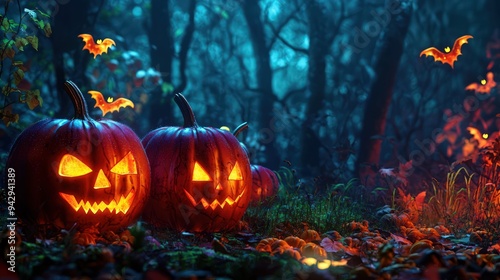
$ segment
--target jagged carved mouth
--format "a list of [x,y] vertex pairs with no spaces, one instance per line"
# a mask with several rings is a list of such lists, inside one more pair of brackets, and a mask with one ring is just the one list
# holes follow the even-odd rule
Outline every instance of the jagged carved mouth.
[[194,198],[188,191],[184,190],[186,195],[192,204],[195,207],[201,204],[204,208],[205,209],[206,209],[210,207],[213,211],[218,206],[223,209],[225,205],[230,205],[230,206],[239,201],[239,200],[243,195],[245,191],[244,189],[241,193],[241,194],[236,197],[236,199],[233,199],[229,197],[226,198],[222,203],[215,199],[210,203],[204,198],[202,198],[197,202]]
[[95,214],[98,212],[104,212],[107,208],[112,214],[114,210],[116,214],[120,213],[126,214],[130,207],[132,203],[135,193],[132,189],[127,196],[122,195],[118,202],[114,199],[107,203],[103,201],[99,202],[100,203],[94,202],[92,203],[88,201],[80,200],[79,203],[73,195],[67,194],[60,192],[59,191],[59,195],[77,212],[81,207],[86,214],[90,211]]

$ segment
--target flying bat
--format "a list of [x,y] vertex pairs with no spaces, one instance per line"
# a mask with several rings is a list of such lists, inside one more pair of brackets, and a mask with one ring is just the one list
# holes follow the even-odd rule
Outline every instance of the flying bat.
[[484,94],[490,93],[491,89],[493,89],[497,85],[495,81],[494,80],[494,75],[492,72],[488,72],[486,76],[486,79],[482,79],[479,84],[477,83],[472,83],[468,85],[465,89],[466,90],[474,90],[476,94],[477,93],[481,93]]
[[102,39],[104,40],[99,39],[95,42],[91,34],[81,34],[77,37],[82,38],[82,39],[85,44],[82,50],[88,50],[89,52],[90,53],[94,55],[94,59],[95,59],[97,55],[102,55],[102,53],[107,53],[108,49],[113,45],[116,45],[114,41],[114,40],[108,38]]
[[134,108],[134,104],[131,100],[124,98],[119,98],[113,101],[113,97],[108,97],[108,100],[106,101],[103,96],[101,92],[97,91],[90,91],[87,93],[91,94],[91,98],[95,100],[96,104],[94,108],[98,107],[102,110],[102,114],[103,116],[107,114],[109,112],[119,111],[120,108],[130,107]]
[[454,62],[457,61],[459,55],[461,55],[461,49],[462,45],[468,43],[467,40],[473,38],[471,35],[464,35],[455,40],[452,50],[449,46],[444,49],[444,53],[434,47],[427,48],[420,53],[420,57],[423,55],[428,56],[432,56],[434,59],[434,61],[438,61],[444,64],[449,64],[453,69],[454,65]]

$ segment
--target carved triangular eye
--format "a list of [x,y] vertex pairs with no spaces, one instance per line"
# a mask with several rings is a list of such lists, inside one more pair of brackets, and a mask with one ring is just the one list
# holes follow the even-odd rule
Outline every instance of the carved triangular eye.
[[110,171],[117,174],[122,175],[137,174],[136,162],[131,152],[129,152],[126,156],[119,161]]
[[241,180],[243,179],[240,167],[239,166],[238,162],[237,161],[231,172],[228,179],[231,180]]
[[69,154],[65,154],[62,158],[59,165],[58,173],[60,176],[67,177],[75,177],[85,175],[93,171],[92,170],[91,168],[90,168],[85,164],[77,158]]
[[193,170],[192,181],[212,181],[212,180],[206,171],[197,163],[199,162],[195,162],[194,168]]

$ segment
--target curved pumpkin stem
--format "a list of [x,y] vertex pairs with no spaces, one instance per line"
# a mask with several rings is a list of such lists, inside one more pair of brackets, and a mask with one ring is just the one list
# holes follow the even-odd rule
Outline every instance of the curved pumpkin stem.
[[82,93],[78,87],[71,81],[69,80],[64,83],[64,88],[66,92],[69,96],[73,104],[75,111],[75,115],[73,119],[77,119],[84,120],[91,119],[91,118],[88,112],[88,108],[86,102]]
[[244,130],[248,128],[248,124],[249,123],[245,122],[241,124],[234,129],[233,134],[236,137]]
[[181,111],[182,115],[183,115],[184,123],[183,127],[194,127],[198,126],[196,122],[194,114],[192,109],[185,97],[180,93],[176,93],[174,97],[174,100],[178,106]]

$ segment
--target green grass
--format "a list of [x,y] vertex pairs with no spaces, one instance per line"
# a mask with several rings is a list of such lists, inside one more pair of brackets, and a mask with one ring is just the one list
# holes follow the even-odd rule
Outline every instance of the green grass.
[[289,169],[283,168],[277,174],[280,181],[279,191],[277,196],[261,204],[254,207],[249,207],[243,219],[248,222],[251,229],[266,236],[286,235],[291,234],[297,235],[306,227],[321,232],[335,230],[341,233],[345,232],[345,227],[348,222],[355,221],[360,221],[367,218],[366,214],[363,210],[364,206],[359,203],[354,201],[344,194],[355,187],[356,181],[352,180],[345,184],[340,184],[320,189],[311,186],[307,187],[296,180],[292,173]]

